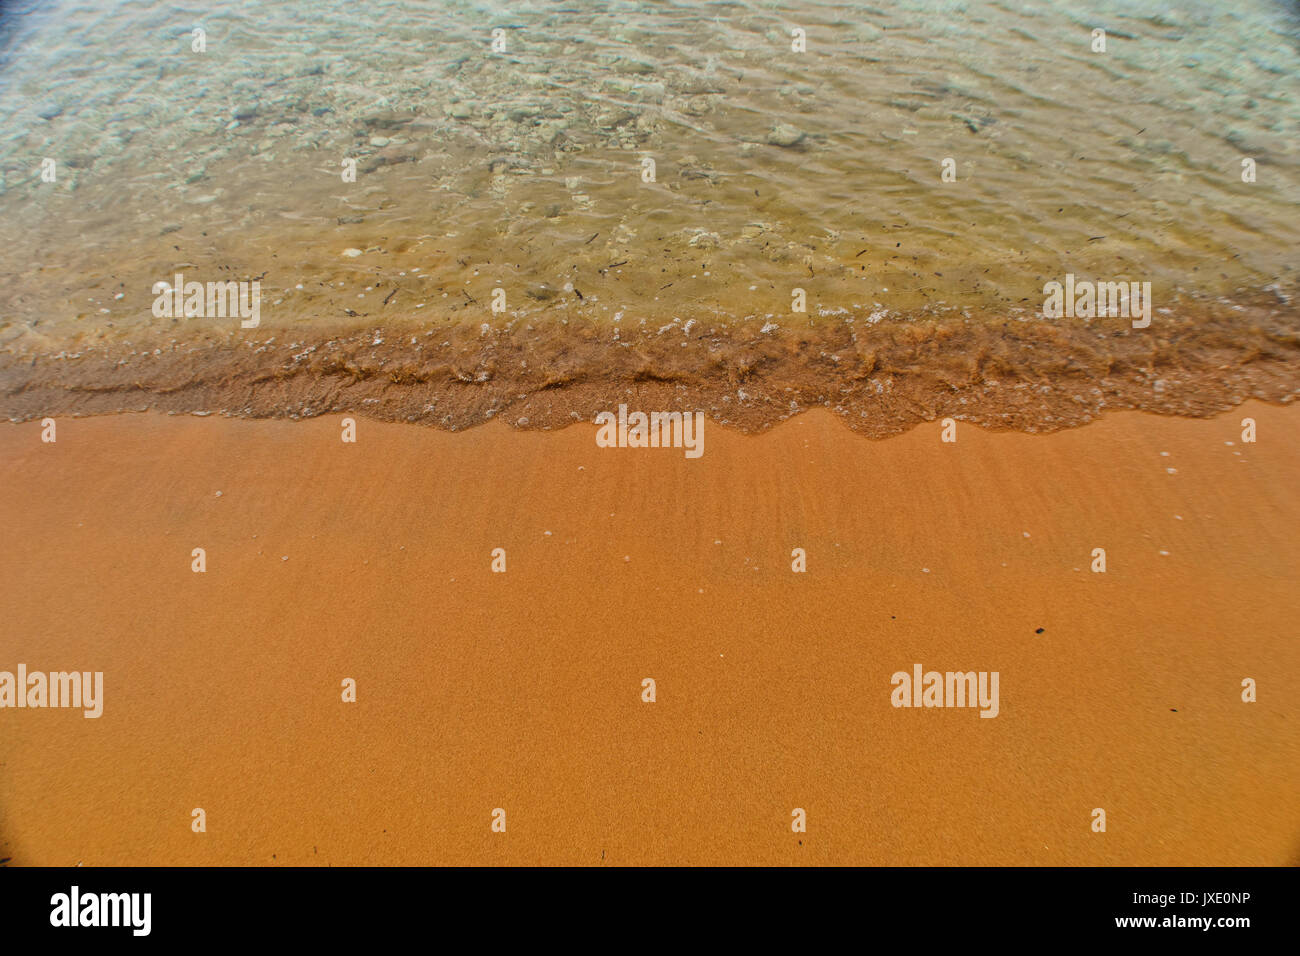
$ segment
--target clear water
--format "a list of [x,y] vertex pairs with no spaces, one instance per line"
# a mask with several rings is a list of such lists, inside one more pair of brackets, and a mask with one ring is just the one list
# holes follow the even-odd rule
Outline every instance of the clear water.
[[[289,2],[205,4],[57,0],[9,22],[0,86],[0,346],[22,356],[129,341],[137,346],[231,332],[229,319],[156,319],[151,285],[183,271],[188,279],[261,279],[263,302],[257,340],[360,328],[665,326],[756,319],[764,324],[899,323],[950,312],[978,322],[1039,316],[1044,282],[1066,276],[1151,281],[1156,307],[1231,310],[1262,296],[1289,315],[1300,243],[1296,7],[1280,2],[941,2],[917,0],[889,4],[722,2]],[[792,289],[805,289],[808,314],[791,315]],[[41,182],[40,162],[55,159],[57,182]],[[1257,162],[1257,182],[1242,182],[1242,158]],[[1092,52],[1092,29],[1107,29],[1105,53]],[[206,31],[206,53],[191,50],[194,27]],[[357,160],[356,183],[342,181],[342,162]],[[806,31],[807,52],[792,51],[793,29]],[[505,290],[506,311],[490,311],[494,288]],[[644,160],[655,161],[655,182],[643,180]],[[492,50],[493,30],[505,36],[505,52]],[[950,157],[957,181],[940,178]]]

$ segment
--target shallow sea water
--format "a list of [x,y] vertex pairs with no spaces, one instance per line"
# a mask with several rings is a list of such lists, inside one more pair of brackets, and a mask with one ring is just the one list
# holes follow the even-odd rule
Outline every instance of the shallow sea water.
[[[1134,355],[1173,349],[1181,366],[1217,347],[1267,358],[1267,388],[1231,382],[1223,397],[1288,398],[1296,355],[1300,177],[1300,20],[1292,3],[928,2],[886,4],[720,2],[298,3],[185,4],[56,1],[7,21],[0,85],[0,377],[11,416],[37,413],[19,394],[78,391],[81,410],[102,410],[109,370],[154,353],[191,357],[139,391],[175,391],[187,372],[201,386],[224,360],[240,374],[332,375],[433,389],[446,381],[556,389],[620,365],[609,350],[670,331],[681,339],[625,366],[632,380],[686,384],[747,379],[798,352],[797,402],[837,403],[808,395],[870,356],[847,380],[879,395],[910,374],[937,388],[1023,378],[1029,351],[1057,350],[1065,372],[1088,361],[1100,332],[1041,319],[1044,283],[1066,277],[1151,282],[1159,331],[1108,356],[1093,384]],[[180,272],[189,280],[261,280],[261,327],[244,333],[228,318],[157,319],[152,286]],[[740,358],[754,336],[812,335],[820,358],[837,348],[846,324],[856,354],[810,364],[804,345],[760,344],[758,360]],[[224,395],[221,410],[274,414],[280,399],[305,415],[336,405],[286,395],[238,404]],[[1035,345],[1001,349],[989,330],[1010,321],[1038,326]],[[474,405],[473,419],[498,413],[501,397]],[[41,160],[56,160],[57,182],[41,181]],[[1242,182],[1242,158],[1257,162],[1257,181]],[[804,289],[807,313],[791,312],[793,289]],[[1092,52],[1094,28],[1107,30],[1105,53]],[[206,53],[191,50],[194,27],[205,30]],[[343,160],[356,160],[356,182],[340,178]],[[791,50],[794,29],[806,32],[806,53]],[[1063,398],[1095,409],[1106,397]],[[940,178],[951,158],[957,181]],[[506,309],[489,307],[499,287]]]

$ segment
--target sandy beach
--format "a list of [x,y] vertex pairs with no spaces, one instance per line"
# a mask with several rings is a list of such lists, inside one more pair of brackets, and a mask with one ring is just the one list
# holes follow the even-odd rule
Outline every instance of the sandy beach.
[[[1295,641],[1300,565],[1300,408],[1253,403],[1201,421],[1125,411],[1051,436],[993,432],[959,423],[956,443],[941,443],[938,421],[879,442],[854,434],[830,412],[811,411],[752,436],[707,422],[705,453],[693,461],[676,449],[600,449],[589,422],[546,434],[492,423],[455,433],[357,418],[357,443],[340,441],[341,415],[296,422],[139,414],[57,419],[57,442],[43,443],[39,421],[0,426],[1,669],[103,671],[103,716],[86,720],[78,710],[0,708],[0,858],[15,864],[887,864],[1270,865],[1300,863],[1300,645]],[[1000,672],[1000,713],[891,707],[891,673],[925,669]],[[1242,443],[1242,418],[1257,420],[1258,442]],[[807,551],[807,573],[791,572],[793,548]],[[1258,702],[1241,701],[1243,678],[1258,682]],[[791,832],[793,809],[807,811],[807,833]],[[1106,549],[1107,572],[1092,573],[1093,548]],[[1092,832],[1093,809],[1106,810],[1107,832]],[[506,549],[506,573],[492,572],[494,548]],[[191,831],[193,809],[206,811],[206,833]],[[656,681],[656,701],[642,702],[642,679]],[[202,547],[207,571],[192,572],[192,549]],[[356,702],[340,699],[345,678],[356,680]],[[506,810],[506,832],[492,832],[494,809]]]

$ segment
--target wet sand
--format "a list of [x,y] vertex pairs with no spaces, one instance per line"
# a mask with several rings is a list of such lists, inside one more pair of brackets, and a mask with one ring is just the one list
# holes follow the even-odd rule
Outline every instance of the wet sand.
[[299,419],[363,409],[368,418],[460,430],[499,418],[511,426],[560,429],[615,407],[633,391],[647,408],[706,413],[712,420],[753,434],[814,407],[831,409],[854,431],[882,439],[949,415],[990,428],[1042,433],[1082,425],[1108,412],[1135,410],[1192,417],[1220,414],[1250,398],[1281,405],[1300,397],[1300,338],[1293,300],[1300,300],[1300,288],[1291,297],[1271,292],[1246,305],[1200,303],[1139,330],[1127,318],[1028,320],[1022,315],[917,315],[900,321],[862,315],[827,321],[781,316],[782,325],[759,318],[733,318],[720,324],[631,320],[623,326],[570,318],[520,326],[518,318],[494,326],[455,312],[433,325],[396,313],[366,328],[229,330],[175,322],[123,345],[92,345],[80,340],[48,340],[46,352],[0,347],[0,414],[13,421],[147,411]]
[[[1208,420],[1125,412],[1045,437],[959,426],[957,444],[941,444],[937,421],[881,442],[855,435],[826,410],[806,413],[755,436],[707,424],[702,459],[667,449],[597,449],[589,423],[546,434],[493,423],[458,433],[360,419],[356,445],[340,442],[339,416],[297,422],[131,415],[59,420],[57,444],[42,444],[40,422],[0,426],[1,669],[103,670],[104,715],[95,721],[71,710],[0,710],[0,857],[24,864],[753,863],[758,864],[1285,864],[1300,861],[1300,645],[1295,638],[1300,567],[1300,408],[1250,404]],[[1000,713],[892,708],[890,675],[920,662],[926,669],[1000,672]],[[1258,420],[1259,442],[1241,443],[1242,417]],[[807,549],[808,573],[791,573],[793,547]],[[1258,703],[1240,701],[1244,677],[1259,681]],[[1094,547],[1107,549],[1108,572],[1089,572]],[[794,807],[808,811],[807,834],[790,832]],[[207,573],[191,572],[192,548],[207,549]],[[491,573],[491,550],[506,548],[507,573]],[[340,701],[342,679],[357,680],[357,703]],[[207,833],[190,831],[192,808],[206,810]],[[657,680],[657,702],[640,701],[644,677]],[[1095,807],[1107,810],[1107,833],[1090,830]],[[507,810],[507,832],[490,831],[496,807]]]

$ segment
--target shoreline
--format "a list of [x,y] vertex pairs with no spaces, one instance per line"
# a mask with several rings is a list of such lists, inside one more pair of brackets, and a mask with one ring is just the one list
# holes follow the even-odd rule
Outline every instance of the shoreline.
[[1136,331],[1124,320],[971,319],[958,314],[922,316],[909,321],[838,320],[795,323],[751,319],[719,324],[671,323],[660,327],[546,320],[534,326],[516,318],[496,327],[459,318],[435,327],[413,321],[327,329],[266,327],[241,333],[198,325],[184,337],[160,329],[123,342],[96,345],[58,338],[38,351],[12,343],[0,353],[0,416],[16,422],[63,414],[83,416],[148,410],[294,419],[357,411],[379,421],[416,422],[456,431],[498,418],[517,428],[550,430],[593,418],[633,396],[642,407],[705,413],[712,420],[755,434],[814,407],[832,410],[851,429],[875,438],[890,437],[927,421],[948,417],[992,428],[1044,433],[1079,426],[1112,411],[1133,410],[1192,417],[1213,416],[1251,399],[1286,405],[1300,395],[1300,340],[1292,313],[1262,300],[1226,313],[1195,309]]
[[[459,434],[359,419],[356,445],[340,442],[339,422],[125,415],[59,420],[56,444],[41,444],[39,421],[0,428],[0,522],[14,546],[0,553],[9,626],[0,641],[0,668],[103,671],[103,714],[0,709],[0,854],[16,865],[493,863],[1283,865],[1300,862],[1300,735],[1290,703],[1300,697],[1300,650],[1290,636],[1297,614],[1300,409],[1247,402],[1235,414],[1195,420],[1119,411],[1083,428],[1037,436],[958,425],[958,442],[941,444],[937,422],[882,442],[863,442],[827,410],[811,410],[757,436],[709,423],[705,455],[694,461],[671,449],[598,449],[592,423],[544,434],[495,422]],[[1000,673],[1000,713],[892,708],[890,675],[914,667]],[[1242,445],[1239,419],[1257,419],[1258,443]],[[1242,677],[1259,681],[1258,702],[1239,700]],[[790,832],[791,808],[807,810],[807,834]],[[1095,546],[1107,548],[1107,573],[1088,571]],[[1090,832],[1093,808],[1108,810],[1108,832]],[[807,549],[808,573],[791,572],[793,547]],[[340,701],[342,678],[357,680],[357,703]],[[207,571],[191,571],[191,548],[206,547]],[[507,833],[490,831],[495,807],[508,810]],[[207,812],[207,833],[190,831],[193,807]],[[657,702],[641,702],[644,677],[657,680]],[[490,570],[495,547],[509,554],[505,574]]]

